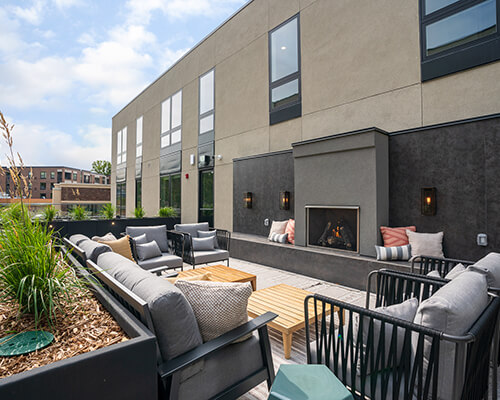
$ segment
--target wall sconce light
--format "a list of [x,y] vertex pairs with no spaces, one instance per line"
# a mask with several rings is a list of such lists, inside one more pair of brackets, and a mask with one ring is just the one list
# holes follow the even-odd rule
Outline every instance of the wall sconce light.
[[252,207],[253,200],[253,196],[252,192],[245,192],[244,195],[244,207],[247,208],[251,209]]
[[425,216],[432,216],[436,215],[436,187],[430,188],[421,188],[421,214]]
[[190,165],[193,165],[191,166],[195,165],[195,154],[190,154]]
[[279,196],[279,208],[282,210],[289,210],[290,208],[290,192],[286,191],[280,191]]

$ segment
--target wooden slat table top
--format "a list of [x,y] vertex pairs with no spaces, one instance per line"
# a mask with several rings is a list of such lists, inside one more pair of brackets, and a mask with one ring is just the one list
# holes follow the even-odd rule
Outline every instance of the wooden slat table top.
[[250,274],[249,273],[232,268],[222,265],[214,265],[206,267],[183,271],[179,272],[179,278],[199,275],[205,273],[209,273],[213,277],[220,281],[231,282],[251,282],[252,286],[255,291],[256,287],[256,275]]
[[[305,297],[313,293],[289,285],[283,284],[278,285],[255,291],[250,297],[248,305],[248,312],[249,316],[254,317],[258,316],[268,311],[278,314],[278,317],[268,324],[270,326],[281,332],[292,333],[305,327],[304,303]],[[314,321],[314,307],[312,303],[308,306],[309,314],[309,322]],[[326,315],[332,313],[329,304],[326,309]],[[318,312],[322,311],[320,306]]]

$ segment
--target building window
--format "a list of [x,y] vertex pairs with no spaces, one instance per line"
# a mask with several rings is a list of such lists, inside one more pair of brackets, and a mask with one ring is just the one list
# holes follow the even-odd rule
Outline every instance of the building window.
[[74,172],[73,175],[73,181],[77,181],[77,173]]
[[46,190],[46,184],[45,182],[41,182],[40,185],[40,190]]
[[164,148],[180,142],[182,137],[182,90],[167,99],[162,103],[161,110],[161,148]]
[[301,87],[300,64],[300,29],[299,31],[300,22],[299,15],[296,15],[273,30],[269,34],[269,69],[270,85],[269,90],[270,112],[270,125],[301,116]]
[[40,171],[40,179],[46,179],[46,172],[42,171],[41,173]]
[[420,0],[421,14],[421,59],[422,81],[424,81],[457,72],[500,59],[500,35],[498,28],[499,0]]
[[65,172],[65,180],[70,181],[71,179],[71,173],[69,172]]
[[90,183],[90,176],[88,175],[84,175],[84,183]]
[[100,178],[98,177],[94,177],[94,183],[99,184],[100,182]]
[[55,172],[53,171],[50,172],[50,177],[51,179],[55,179]]
[[178,215],[180,215],[181,203],[181,174],[169,174],[171,175],[160,176],[160,207],[171,207],[176,210]]
[[55,185],[56,184],[52,183],[50,185],[51,189],[54,189]]
[[119,165],[126,162],[127,139],[127,127],[125,127],[120,131],[118,131],[117,136],[117,165]]
[[121,182],[116,184],[116,212],[118,216],[125,217],[126,215],[126,184],[125,182]]
[[140,179],[136,179],[135,192],[136,190],[135,196],[135,200],[136,202],[135,207],[138,208],[142,207],[142,180]]
[[41,199],[46,199],[46,194],[45,193],[41,193],[40,196]]
[[199,133],[200,135],[214,131],[214,69],[199,77],[199,84],[200,88],[199,93]]
[[142,157],[142,148],[143,128],[143,118],[141,115],[136,121],[136,158]]

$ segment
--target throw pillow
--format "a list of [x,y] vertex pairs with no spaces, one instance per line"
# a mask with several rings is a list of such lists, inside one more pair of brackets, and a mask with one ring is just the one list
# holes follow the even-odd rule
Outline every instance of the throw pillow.
[[132,239],[135,243],[136,245],[140,244],[144,244],[149,243],[149,242],[145,233],[135,237],[132,237]]
[[93,235],[92,240],[97,241],[108,241],[117,240],[117,239],[113,233],[109,232],[103,236],[94,236]]
[[[412,298],[400,303],[385,307],[377,307],[373,311],[406,321],[411,322],[415,317],[418,306],[418,298]],[[391,324],[385,324],[384,339],[385,337],[385,358],[384,365],[390,365],[389,352],[392,339],[393,328]],[[365,317],[363,323],[362,331],[363,337],[363,350],[362,354],[365,355],[367,351],[367,346],[370,332],[369,319]],[[405,332],[404,328],[398,328],[397,335],[397,349],[396,354],[399,363],[403,349]],[[373,320],[372,330],[373,346],[378,347],[380,338],[381,326],[381,321]],[[359,331],[359,318],[355,319],[355,332]],[[369,374],[373,372],[370,367],[372,361],[368,359],[367,372]],[[358,359],[358,373],[361,373],[361,361]],[[377,357],[372,352],[370,357]],[[381,365],[381,360],[378,361]]]
[[406,261],[410,258],[411,254],[411,246],[409,245],[393,247],[384,247],[375,245],[375,248],[377,256],[377,260],[402,260]]
[[214,248],[218,248],[218,244],[215,230],[211,231],[199,231],[201,230],[197,231],[198,235],[198,238],[214,237]]
[[451,269],[445,277],[445,279],[447,279],[451,280],[457,277],[464,272],[465,272],[466,269],[463,264],[459,263],[460,264],[455,265],[455,267]]
[[210,281],[210,278],[211,274],[209,273],[202,273],[198,274],[185,277],[179,278],[181,277],[165,278],[165,279],[174,284],[179,280],[190,281]]
[[484,257],[479,260],[473,265],[467,269],[482,273],[486,276],[489,288],[490,287],[496,288],[500,287],[500,253],[491,252]]
[[[204,342],[214,339],[227,332],[247,322],[248,321],[247,310],[248,300],[253,291],[250,282],[243,283],[198,281],[194,282],[192,281],[178,280],[175,285],[180,289],[187,299],[193,310]],[[243,341],[248,337],[244,337],[237,341]]]
[[269,239],[271,241],[279,243],[283,243],[283,244],[287,242],[288,234],[289,233],[280,234],[276,233],[272,233]]
[[380,229],[383,238],[384,246],[386,247],[403,246],[409,244],[408,237],[405,230],[409,230],[415,232],[416,228],[415,226],[401,227],[397,227],[393,228],[389,227],[381,226]]
[[143,261],[146,260],[162,256],[162,253],[157,243],[153,239],[153,241],[143,244],[136,244],[137,253],[139,260]]
[[111,241],[103,241],[101,240],[97,242],[102,243],[108,245],[113,251],[114,252],[119,254],[135,262],[134,257],[133,259],[131,248],[130,237],[127,235],[122,238],[117,240]]
[[440,278],[441,278],[441,277],[438,271],[437,270],[433,270],[426,274],[427,277]]
[[288,220],[284,221],[273,221],[271,226],[270,231],[268,238],[271,239],[271,235],[274,233],[280,234],[284,234],[286,229],[287,223],[288,225]]
[[408,236],[409,242],[411,246],[411,251],[412,257],[420,256],[432,256],[442,258],[444,257],[443,250],[442,251],[443,232],[435,233],[419,233],[408,230],[406,232]]
[[288,234],[287,239],[289,243],[294,244],[295,226],[295,220],[293,219],[289,219],[286,227],[285,232],[286,233]]
[[212,237],[200,238],[194,238],[193,236],[192,240],[193,248],[194,251],[209,251],[214,250],[214,238]]

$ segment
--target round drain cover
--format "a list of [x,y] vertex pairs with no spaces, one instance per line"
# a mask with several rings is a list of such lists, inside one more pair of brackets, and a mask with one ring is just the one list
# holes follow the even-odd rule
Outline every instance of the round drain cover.
[[53,341],[54,337],[51,333],[44,331],[29,331],[17,334],[13,334],[0,338],[0,356],[12,356],[26,354],[45,347]]

